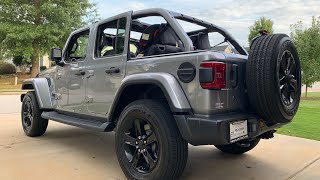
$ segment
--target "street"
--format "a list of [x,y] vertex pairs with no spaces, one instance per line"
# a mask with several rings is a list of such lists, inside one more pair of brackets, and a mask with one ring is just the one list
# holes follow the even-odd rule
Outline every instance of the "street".
[[[116,155],[114,145],[114,133],[99,133],[50,121],[47,131],[43,136],[36,138],[31,138],[24,135],[21,125],[20,118],[20,106],[19,95],[0,95],[0,179],[6,180],[17,179],[33,180],[40,179],[72,179],[76,180],[81,179],[126,179],[119,166]],[[258,179],[283,180],[294,179],[313,180],[320,179],[320,142],[317,141],[275,134],[275,138],[268,140],[262,140],[258,146],[253,150],[243,155],[228,155],[222,153],[212,146],[195,146],[189,145],[189,157],[187,165],[181,179],[187,180],[204,179],[235,179],[239,180]]]

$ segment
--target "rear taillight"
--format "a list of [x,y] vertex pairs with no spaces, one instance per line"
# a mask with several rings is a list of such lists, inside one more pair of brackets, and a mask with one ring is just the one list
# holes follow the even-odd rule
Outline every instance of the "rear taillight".
[[226,64],[222,62],[218,62],[210,61],[208,62],[203,62],[200,64],[201,68],[199,70],[199,80],[202,88],[207,89],[219,89],[226,88]]

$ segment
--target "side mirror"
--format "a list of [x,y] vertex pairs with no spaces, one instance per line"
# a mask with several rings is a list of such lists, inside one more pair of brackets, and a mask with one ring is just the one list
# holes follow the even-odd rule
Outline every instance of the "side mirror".
[[57,63],[61,61],[62,57],[62,50],[58,48],[51,48],[50,53],[50,58],[51,60],[56,62]]

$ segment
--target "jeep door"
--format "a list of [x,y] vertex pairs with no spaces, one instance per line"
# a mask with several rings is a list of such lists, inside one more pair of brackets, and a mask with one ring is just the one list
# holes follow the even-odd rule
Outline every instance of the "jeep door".
[[95,30],[96,34],[92,46],[94,49],[94,57],[88,61],[86,68],[88,73],[87,78],[86,97],[85,106],[88,114],[105,117],[115,97],[115,93],[120,86],[121,82],[125,75],[127,56],[129,29],[132,11],[131,11],[109,19],[108,19],[96,25]]
[[63,66],[58,66],[56,78],[56,85],[57,97],[56,95],[57,103],[57,109],[63,111],[81,113],[83,109],[83,103],[85,96],[85,83],[84,76],[86,72],[84,68],[88,57],[87,55],[89,38],[89,29],[85,29],[77,32],[72,35],[71,36],[65,50],[63,60],[64,63]]

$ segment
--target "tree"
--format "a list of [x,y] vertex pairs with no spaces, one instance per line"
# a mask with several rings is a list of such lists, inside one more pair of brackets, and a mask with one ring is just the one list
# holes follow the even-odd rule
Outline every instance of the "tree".
[[299,56],[301,62],[302,74],[302,84],[306,85],[306,90],[305,97],[307,97],[307,88],[312,86],[316,81],[320,81],[320,24],[320,17],[318,18],[312,17],[312,22],[311,27],[307,28],[303,28],[303,24],[301,20],[295,24],[291,25],[291,36],[296,46]]
[[94,4],[87,0],[0,0],[0,36],[0,49],[3,49],[7,50],[9,55],[13,55],[21,53],[22,57],[31,57],[32,69],[31,75],[34,76],[39,72],[39,57],[49,52],[50,47],[62,47],[67,38],[72,30],[85,24],[84,19],[87,18],[91,18],[96,12],[94,8]]
[[18,67],[19,67],[22,73],[25,74],[27,67],[27,65],[31,64],[30,63],[27,58],[22,57],[24,56],[19,55],[18,56],[14,56],[13,59],[13,63]]
[[270,19],[265,18],[267,17],[260,17],[259,20],[255,21],[254,24],[249,27],[249,32],[248,41],[250,46],[250,44],[252,39],[258,35],[259,35],[259,31],[261,30],[265,30],[269,32],[269,33],[273,33],[273,21]]

